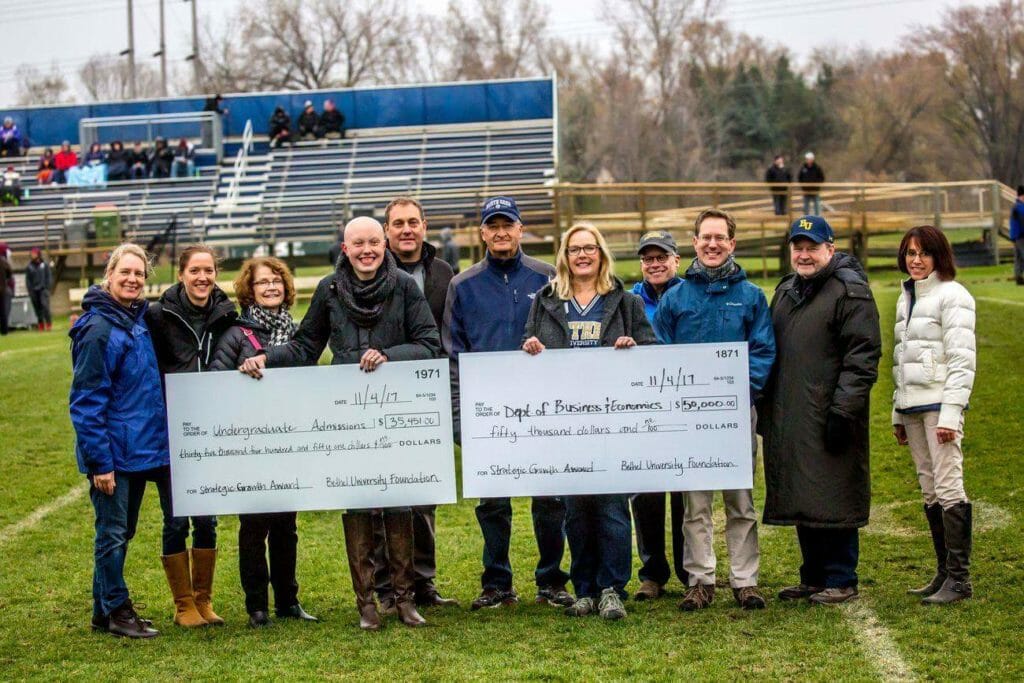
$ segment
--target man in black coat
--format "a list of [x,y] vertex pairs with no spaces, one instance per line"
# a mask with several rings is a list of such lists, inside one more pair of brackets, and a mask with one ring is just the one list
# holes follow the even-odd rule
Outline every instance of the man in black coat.
[[[425,241],[427,226],[421,203],[410,197],[397,197],[385,207],[384,225],[389,249],[394,256],[397,266],[411,276],[424,294],[439,329],[443,319],[448,286],[454,275],[450,265],[436,256],[436,247]],[[458,606],[457,600],[442,597],[435,586],[436,568],[436,505],[413,507],[413,523],[415,586],[415,602],[421,606]],[[375,519],[374,552],[376,591],[386,614],[395,606],[394,592],[389,580],[383,519],[379,514]]]
[[758,430],[763,436],[766,490],[764,523],[775,525],[795,525],[803,559],[799,585],[786,588],[778,594],[781,601],[807,598],[818,604],[837,604],[857,597],[859,547],[858,528],[867,525],[870,505],[869,444],[869,394],[876,379],[881,347],[878,311],[863,271],[854,257],[835,252],[833,230],[822,217],[804,216],[793,223],[790,234],[792,272],[777,286],[771,308],[777,351],[775,365],[758,407]]
[[784,155],[779,154],[774,157],[772,165],[767,170],[765,176],[765,182],[771,185],[771,191],[775,215],[785,215],[787,211],[789,188],[785,187],[792,182],[792,175],[790,171],[785,165]]
[[346,137],[344,128],[345,118],[342,112],[337,109],[333,100],[327,99],[324,104],[324,110],[320,117],[320,126],[321,130],[320,135],[329,139],[338,139]]
[[798,182],[802,185],[803,197],[803,208],[805,214],[817,216],[821,214],[820,188],[819,184],[825,182],[825,175],[823,170],[815,161],[815,155],[808,151],[805,155],[805,162],[800,168],[798,175]]
[[298,118],[298,135],[301,140],[313,140],[322,136],[320,129],[320,116],[316,113],[312,100],[305,100],[303,111]]

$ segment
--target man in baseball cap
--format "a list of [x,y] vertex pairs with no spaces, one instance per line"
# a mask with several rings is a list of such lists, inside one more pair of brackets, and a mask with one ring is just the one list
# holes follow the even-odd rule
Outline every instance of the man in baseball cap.
[[521,217],[516,202],[512,197],[502,196],[497,196],[487,200],[483,207],[481,215],[481,224],[485,225],[492,221],[495,217],[502,216],[515,223],[521,223]]
[[826,243],[830,244],[834,244],[834,234],[830,224],[822,216],[806,215],[794,221],[791,227],[789,240],[791,243],[801,238],[806,238],[818,244]]

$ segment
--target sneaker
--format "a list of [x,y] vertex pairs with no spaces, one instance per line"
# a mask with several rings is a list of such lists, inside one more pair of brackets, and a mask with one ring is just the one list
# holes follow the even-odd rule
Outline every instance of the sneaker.
[[817,604],[828,605],[839,604],[858,599],[859,595],[857,587],[837,587],[827,588],[809,597],[810,602]]
[[517,593],[513,590],[506,591],[492,588],[488,588],[483,590],[481,594],[471,603],[471,610],[477,610],[485,608],[496,608],[505,605],[512,605],[518,603],[519,599]]
[[607,588],[602,591],[599,606],[599,610],[601,618],[611,620],[621,619],[627,616],[621,597],[614,588]]
[[108,632],[113,635],[134,638],[150,638],[159,635],[158,631],[146,625],[135,611],[130,600],[128,600],[112,612],[109,618]]
[[594,614],[597,610],[593,598],[585,597],[574,601],[572,605],[564,608],[563,613],[568,616],[582,617]]
[[778,599],[782,601],[793,601],[808,598],[824,590],[823,587],[810,586],[802,583],[798,585],[786,587],[778,593]]
[[663,594],[663,589],[657,582],[650,580],[643,580],[633,599],[637,601],[652,600],[659,598]]
[[766,605],[766,601],[759,591],[756,585],[752,586],[739,588],[733,588],[733,594],[737,603],[741,608],[746,610],[763,609]]
[[539,587],[535,600],[535,604],[546,604],[556,606],[568,607],[574,605],[575,600],[564,585],[557,586]]
[[686,611],[695,611],[709,607],[712,603],[714,596],[715,588],[715,584],[696,584],[688,589],[679,605],[679,609]]

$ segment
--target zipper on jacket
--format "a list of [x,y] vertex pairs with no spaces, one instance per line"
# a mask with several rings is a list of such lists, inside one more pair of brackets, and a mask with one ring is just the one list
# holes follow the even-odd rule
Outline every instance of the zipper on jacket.
[[[197,353],[198,371],[202,371],[203,360],[202,355],[203,348],[202,339],[185,319],[173,311],[163,309],[163,311],[179,319],[193,335],[197,342]],[[209,349],[207,349],[207,365],[209,361]]]

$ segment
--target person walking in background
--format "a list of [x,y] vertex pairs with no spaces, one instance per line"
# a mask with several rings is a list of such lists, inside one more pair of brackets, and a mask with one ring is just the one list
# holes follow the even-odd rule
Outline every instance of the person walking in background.
[[[524,254],[521,248],[523,226],[516,202],[512,197],[498,196],[487,200],[482,208],[480,233],[487,250],[484,259],[456,276],[449,287],[441,339],[451,361],[453,420],[456,442],[460,443],[458,356],[464,352],[486,352],[519,350],[522,344],[522,335],[535,294],[555,275],[555,269],[548,264]],[[471,605],[473,610],[516,604],[520,600],[513,586],[513,573],[509,554],[512,528],[512,507],[510,498],[482,498],[475,511],[483,537],[481,592]],[[561,567],[565,546],[565,505],[560,497],[534,496],[531,503],[534,534],[539,555],[534,575],[537,588],[536,603],[567,607],[575,602],[564,586],[570,577]]]
[[8,259],[10,252],[5,243],[0,242],[0,336],[6,336],[9,331],[9,319],[13,294],[13,272]]
[[440,235],[442,246],[441,258],[450,266],[454,274],[460,273],[460,250],[458,245],[454,238],[454,233],[451,228],[447,227],[441,230]]
[[37,320],[37,329],[40,331],[52,329],[52,319],[50,309],[50,291],[53,285],[53,279],[51,267],[43,257],[41,251],[38,247],[32,247],[30,251],[30,262],[26,265],[25,282]]
[[[605,347],[627,349],[635,346],[655,344],[656,340],[639,298],[624,291],[622,282],[613,276],[614,260],[602,235],[591,223],[577,223],[564,234],[556,259],[556,277],[534,297],[525,330],[522,349],[533,356],[547,349],[579,349]],[[576,495],[565,497],[565,528],[571,554],[570,575],[576,595],[576,602],[564,609],[568,616],[587,616],[598,612],[602,618],[614,620],[627,616],[623,601],[627,595],[625,588],[631,576],[631,529],[628,494]]]
[[[268,584],[273,586],[276,617],[305,621],[319,621],[304,610],[298,601],[298,584],[296,579],[297,545],[298,539],[296,522],[297,512],[240,514],[238,538],[240,575],[250,627],[270,626]],[[260,257],[244,261],[233,288],[243,315],[221,336],[209,367],[211,371],[237,370],[247,359],[269,348],[287,343],[293,337],[297,327],[289,311],[295,300],[295,288],[292,273],[283,261],[272,257]]]
[[130,638],[151,638],[159,634],[135,610],[123,575],[128,544],[134,536],[147,479],[154,470],[169,467],[167,423],[159,370],[145,319],[148,304],[144,297],[144,284],[152,269],[143,250],[135,244],[122,244],[111,253],[102,283],[91,287],[82,299],[83,314],[70,329],[73,374],[69,402],[70,418],[76,434],[76,454],[79,470],[88,477],[95,520],[92,629]]
[[804,214],[817,216],[821,216],[820,183],[825,182],[825,175],[823,170],[816,162],[814,152],[806,152],[804,161],[798,173],[798,178],[803,194],[803,206]]
[[[665,493],[640,493],[631,497],[631,504],[636,537],[637,550],[641,563],[638,574],[641,584],[633,597],[636,601],[660,598],[672,572],[666,559],[665,536]],[[638,248],[643,279],[634,285],[632,294],[639,296],[644,303],[646,318],[652,323],[659,303],[667,292],[683,281],[677,274],[680,261],[675,240],[669,231],[649,231],[641,236]],[[669,493],[673,567],[683,585],[687,585],[687,576],[683,564],[683,495],[679,492]]]
[[[210,247],[199,244],[186,247],[178,258],[178,282],[162,294],[158,302],[150,307],[147,317],[162,375],[176,373],[209,371],[213,352],[221,337],[234,323],[237,317],[234,305],[216,283],[218,270],[215,252]],[[216,561],[217,518],[213,516],[173,516],[170,471],[168,467],[155,478],[164,517],[162,564],[175,604],[175,624],[187,627],[224,624],[223,619],[211,608]],[[192,529],[192,550],[190,559],[187,547],[190,525]]]
[[765,174],[765,182],[770,185],[774,214],[778,216],[786,215],[789,195],[789,185],[792,181],[792,173],[785,165],[784,155],[777,154]]
[[898,300],[895,326],[893,431],[899,445],[908,445],[917,471],[936,558],[936,573],[926,586],[908,591],[923,598],[923,604],[945,604],[973,597],[969,568],[972,545],[972,506],[964,489],[962,441],[964,433],[964,417],[973,387],[976,367],[975,301],[966,289],[955,281],[956,270],[951,246],[943,233],[932,226],[916,226],[906,233],[899,248],[898,268],[908,276]]
[[[695,222],[693,242],[696,255],[682,282],[665,294],[654,316],[654,327],[659,340],[666,344],[747,342],[748,351],[750,400],[753,404],[767,381],[775,356],[774,335],[768,303],[761,289],[747,280],[746,273],[734,260],[736,224],[731,215],[718,209],[707,209],[700,213]],[[743,609],[762,609],[766,602],[758,589],[759,569],[759,546],[757,534],[757,518],[752,489],[722,490],[726,521],[725,533],[730,562],[729,582],[736,603]],[[683,493],[685,503],[683,524],[684,548],[684,568],[688,576],[688,589],[679,607],[687,612],[710,607],[714,596],[716,563],[713,536],[713,491],[688,491]],[[757,446],[755,429],[757,414],[752,404],[750,431],[753,464],[756,468]]]
[[1009,237],[1014,245],[1014,277],[1017,285],[1024,285],[1024,185],[1018,185],[1017,190],[1017,199],[1011,212],[1009,226]]
[[816,604],[835,604],[858,598],[859,528],[867,525],[870,505],[869,396],[876,379],[881,348],[878,311],[865,275],[855,257],[835,252],[833,231],[825,218],[806,215],[792,223],[790,234],[792,272],[778,284],[771,304],[777,358],[758,408],[758,431],[763,437],[766,491],[764,523],[775,525],[795,525],[803,561],[799,584],[782,589],[779,600],[809,599]]

